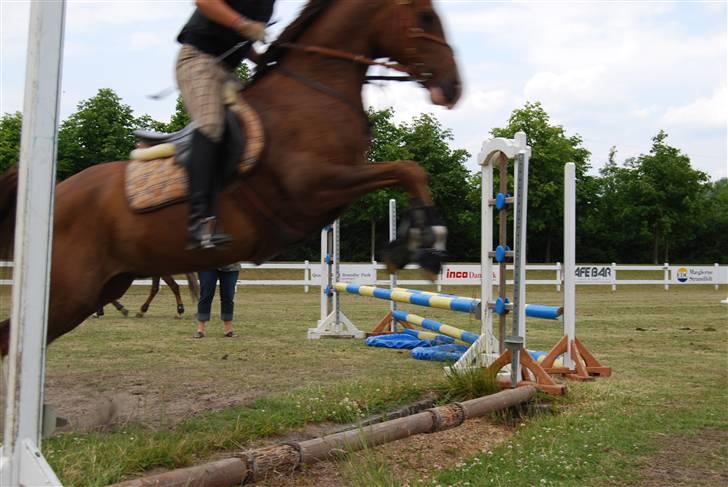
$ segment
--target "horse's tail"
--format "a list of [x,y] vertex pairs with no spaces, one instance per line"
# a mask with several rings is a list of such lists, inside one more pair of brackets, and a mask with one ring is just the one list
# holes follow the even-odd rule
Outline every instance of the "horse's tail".
[[17,165],[1,175],[0,176],[0,257],[4,258],[8,258],[12,257],[12,253],[14,238],[17,198],[18,180],[18,174]]
[[197,273],[187,273],[186,275],[188,282],[189,290],[191,298],[195,302],[199,301],[200,295],[200,290],[198,278]]

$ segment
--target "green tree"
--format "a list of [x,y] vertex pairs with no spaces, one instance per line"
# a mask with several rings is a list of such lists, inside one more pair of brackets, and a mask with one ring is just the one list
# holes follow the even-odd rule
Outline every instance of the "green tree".
[[19,111],[14,113],[4,113],[0,119],[0,175],[18,162],[20,149],[20,145],[22,122],[22,115]]
[[666,143],[667,135],[662,129],[652,140],[653,144],[649,154],[627,160],[625,164],[634,176],[628,188],[633,213],[639,216],[643,227],[650,232],[652,244],[652,262],[657,263],[662,261],[669,262],[671,247],[694,240],[696,228],[696,217],[699,212],[698,204],[703,186],[709,179],[706,174],[691,167],[690,159],[677,148],[671,146]]
[[539,102],[532,103],[527,102],[524,107],[513,111],[506,127],[493,129],[491,133],[495,137],[513,138],[516,132],[522,131],[527,134],[529,144],[532,148],[528,178],[528,244],[527,255],[530,262],[550,262],[562,254],[553,250],[562,247],[563,235],[563,167],[566,162],[575,162],[577,181],[581,181],[589,167],[590,152],[582,146],[582,139],[579,135],[567,136],[563,127],[559,125],[552,125],[549,117]]
[[[429,185],[437,208],[449,229],[448,247],[452,259],[468,259],[479,247],[473,246],[467,238],[468,233],[463,222],[468,221],[472,213],[466,205],[470,174],[463,164],[469,156],[466,150],[449,148],[449,144],[453,138],[452,131],[444,128],[431,114],[420,115],[408,123],[395,124],[393,109],[370,111],[369,116],[373,139],[368,158],[373,161],[416,160],[429,175]],[[409,205],[409,198],[400,188],[388,188],[368,195],[352,205],[342,220],[342,235],[346,241],[346,248],[360,259],[369,259],[370,239],[361,239],[362,235],[376,234],[376,246],[381,249],[388,240],[388,201],[393,198],[397,201],[398,217],[402,216]]]
[[98,163],[127,159],[130,152],[134,147],[135,141],[133,134],[136,121],[130,107],[122,103],[118,95],[112,89],[100,89],[95,96],[79,103],[76,111],[60,125],[59,137],[58,174],[62,179]]

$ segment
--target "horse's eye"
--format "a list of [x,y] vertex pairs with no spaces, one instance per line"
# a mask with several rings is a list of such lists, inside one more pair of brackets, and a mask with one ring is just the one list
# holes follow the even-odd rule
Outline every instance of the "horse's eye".
[[428,11],[424,11],[418,13],[417,17],[419,26],[424,30],[428,30],[432,29],[435,23],[435,16],[434,12]]

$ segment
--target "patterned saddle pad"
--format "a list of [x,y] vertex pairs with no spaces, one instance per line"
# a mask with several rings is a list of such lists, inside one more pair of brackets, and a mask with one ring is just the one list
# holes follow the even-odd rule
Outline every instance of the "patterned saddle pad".
[[[150,212],[186,200],[188,196],[188,177],[187,170],[175,161],[175,157],[171,156],[147,161],[133,160],[127,165],[125,177],[125,191],[131,209],[136,212]],[[239,94],[228,107],[237,116],[244,135],[245,145],[238,163],[238,174],[243,175],[249,172],[255,165],[264,146],[264,134],[262,124],[258,115],[251,106]]]

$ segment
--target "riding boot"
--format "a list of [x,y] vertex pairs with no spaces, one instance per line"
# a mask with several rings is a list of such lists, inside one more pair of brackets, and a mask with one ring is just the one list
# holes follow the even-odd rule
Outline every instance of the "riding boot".
[[212,184],[216,158],[219,152],[219,144],[210,139],[198,130],[196,130],[193,137],[188,169],[189,179],[189,197],[190,205],[188,231],[188,250],[201,248],[208,249],[231,242],[232,238],[228,235],[216,232],[216,220],[210,207],[210,202],[212,198],[211,192],[215,189]]

